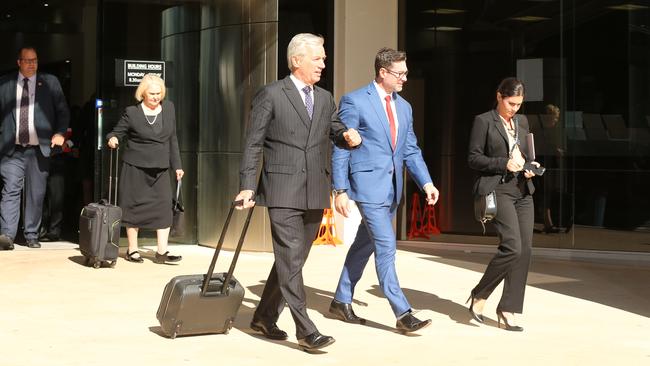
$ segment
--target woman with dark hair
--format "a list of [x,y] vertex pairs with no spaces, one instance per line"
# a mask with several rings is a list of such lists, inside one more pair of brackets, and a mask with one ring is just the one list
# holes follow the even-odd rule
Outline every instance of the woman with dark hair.
[[[485,195],[493,191],[496,193],[497,213],[493,221],[500,240],[498,251],[488,265],[481,279],[471,292],[469,300],[469,310],[475,320],[483,324],[484,318],[482,312],[487,299],[500,282],[504,280],[503,294],[497,307],[498,327],[503,320],[506,330],[522,332],[523,328],[515,324],[514,314],[522,312],[525,289],[531,253],[534,217],[534,208],[532,196],[534,189],[531,179],[535,174],[530,170],[524,169],[524,165],[531,160],[525,155],[528,150],[525,137],[529,132],[529,125],[525,116],[516,114],[524,101],[524,84],[515,78],[510,77],[501,81],[496,92],[496,108],[475,117],[471,132],[468,153],[468,165],[479,174],[474,185],[474,195]],[[532,162],[536,167],[540,166],[536,162]]]

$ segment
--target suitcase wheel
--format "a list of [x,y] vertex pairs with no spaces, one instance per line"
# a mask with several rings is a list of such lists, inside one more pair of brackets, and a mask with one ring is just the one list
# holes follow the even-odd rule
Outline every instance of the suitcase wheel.
[[235,320],[231,318],[231,319],[226,320],[225,327],[224,325],[224,330],[223,334],[228,334],[231,329],[232,329],[234,321]]
[[118,261],[114,260],[110,262],[110,268],[115,268],[116,264],[116,262]]
[[181,322],[177,322],[175,326],[173,332],[172,332],[170,337],[171,339],[175,339],[177,335],[178,332],[180,331],[182,323]]
[[101,261],[98,260],[93,263],[93,268],[97,269],[101,267]]

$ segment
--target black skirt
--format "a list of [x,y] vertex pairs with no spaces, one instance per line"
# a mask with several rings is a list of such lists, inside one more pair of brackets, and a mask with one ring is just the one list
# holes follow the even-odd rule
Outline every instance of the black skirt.
[[168,228],[172,223],[172,195],[168,168],[142,168],[123,162],[120,176],[118,204],[122,209],[122,226],[154,230]]

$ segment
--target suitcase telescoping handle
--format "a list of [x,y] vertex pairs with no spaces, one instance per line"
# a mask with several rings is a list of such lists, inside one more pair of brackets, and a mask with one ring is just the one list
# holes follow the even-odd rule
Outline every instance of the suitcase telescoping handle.
[[113,180],[113,176],[112,172],[113,168],[113,154],[115,154],[115,194],[114,205],[117,205],[118,183],[119,151],[119,146],[116,146],[116,148],[111,150],[110,154],[109,169],[109,184],[108,203],[111,204],[112,186]]
[[[230,209],[222,230],[219,241],[217,246],[207,273],[203,281],[201,293],[202,297],[206,295],[209,283],[212,278],[217,259],[221,250],[228,227],[233,213],[236,206],[239,206],[243,204],[243,200],[231,202]],[[228,294],[229,283],[233,275],[234,269],[243,245],[243,244],[253,212],[254,206],[248,210],[246,219],[229,269],[223,283],[221,290],[221,294]]]

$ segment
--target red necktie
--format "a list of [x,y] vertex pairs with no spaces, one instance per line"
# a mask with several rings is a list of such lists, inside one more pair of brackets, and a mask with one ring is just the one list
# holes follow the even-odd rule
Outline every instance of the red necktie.
[[388,95],[385,97],[386,103],[386,111],[388,116],[390,129],[392,147],[393,147],[394,150],[396,146],[396,126],[394,117],[392,112],[391,103],[391,97],[392,96]]

